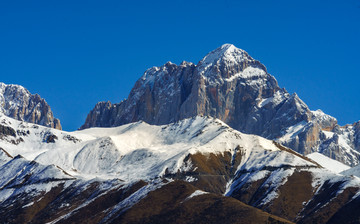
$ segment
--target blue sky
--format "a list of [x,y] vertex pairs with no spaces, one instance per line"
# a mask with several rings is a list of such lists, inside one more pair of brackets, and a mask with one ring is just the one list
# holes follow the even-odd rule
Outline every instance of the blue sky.
[[0,1],[0,82],[23,85],[33,93],[39,93],[50,105],[56,117],[60,118],[64,130],[75,130],[83,124],[87,114],[98,101],[118,102],[126,98],[135,82],[147,68],[161,65],[169,61],[179,64],[183,60],[196,63],[210,51],[228,42],[247,51],[250,55],[264,64],[270,73],[276,77],[281,87],[285,87],[291,93],[296,92],[312,110],[320,108],[325,112],[337,118],[340,124],[352,123],[360,119],[359,85],[360,81],[360,0],[328,1],[288,1],[232,1],[228,0],[218,1],[68,1],[15,1]]

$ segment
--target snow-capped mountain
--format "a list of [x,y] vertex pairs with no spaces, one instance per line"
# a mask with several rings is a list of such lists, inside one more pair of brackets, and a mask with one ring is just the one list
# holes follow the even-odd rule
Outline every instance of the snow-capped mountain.
[[360,180],[357,176],[358,167],[351,168],[339,162],[354,165],[360,161],[360,122],[340,128],[335,119],[319,110],[311,111],[299,97],[279,87],[275,78],[268,74],[264,65],[233,45],[226,44],[206,55],[197,65],[186,62],[177,65],[170,63],[148,69],[136,83],[127,99],[118,104],[107,102],[98,103],[88,116],[82,130],[71,132],[59,130],[60,124],[52,115],[50,108],[38,95],[32,95],[21,86],[1,84],[0,142],[0,223],[253,223],[360,223],[360,216],[357,211],[360,206]]
[[275,140],[305,155],[316,151],[345,164],[353,166],[359,163],[360,153],[360,122],[343,127],[338,126],[336,119],[323,113],[321,110],[311,111],[308,107],[296,94],[290,94],[284,89],[279,87],[275,78],[267,72],[265,66],[244,51],[230,44],[226,44],[206,55],[197,65],[185,61],[179,65],[169,62],[162,66],[149,68],[140,79],[136,82],[127,99],[119,103],[101,102],[89,113],[85,122],[81,129],[92,127],[113,127],[142,120],[150,124],[166,124],[198,115],[205,115],[220,119],[235,129],[245,133],[260,135],[266,138]]
[[[93,128],[72,132],[67,132],[19,121],[1,114],[0,120],[3,127],[0,142],[0,170],[2,174],[0,181],[0,218],[1,222],[20,223],[30,222],[63,223],[135,223],[189,220],[184,222],[196,223],[196,217],[213,217],[211,223],[231,217],[232,223],[248,220],[259,223],[290,223],[286,220],[305,223],[309,220],[316,220],[320,223],[331,223],[341,217],[360,219],[355,211],[348,217],[346,211],[354,211],[360,203],[360,179],[333,173],[323,168],[315,162],[273,141],[254,135],[244,134],[233,129],[220,120],[204,116],[197,116],[165,125],[150,125],[142,121],[111,128]],[[259,208],[269,213],[263,212],[254,208]],[[221,216],[216,212],[221,210]],[[156,206],[149,206],[155,202]]]
[[49,105],[37,94],[31,94],[28,90],[23,87],[19,85],[7,85],[0,82],[0,112],[10,117],[14,118],[18,120],[42,125],[58,129],[61,129],[61,125],[59,120],[54,117]]

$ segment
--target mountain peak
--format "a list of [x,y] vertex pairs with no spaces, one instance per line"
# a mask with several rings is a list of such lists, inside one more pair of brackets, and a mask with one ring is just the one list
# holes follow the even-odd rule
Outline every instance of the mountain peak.
[[222,46],[212,51],[205,56],[199,63],[199,65],[201,65],[220,64],[222,62],[228,64],[235,64],[240,63],[244,61],[253,61],[254,59],[250,56],[249,56],[247,52],[243,50],[238,48],[231,44],[223,44]]
[[238,50],[243,51],[243,50],[236,47],[232,44],[230,44],[226,43],[214,50],[215,51],[219,50],[223,52],[223,53],[228,52],[233,52],[234,50]]
[[225,44],[220,47],[214,50],[209,53],[198,63],[197,68],[198,73],[203,77],[212,85],[216,85],[224,82],[231,81],[235,79],[252,79],[256,78],[261,82],[263,82],[269,78],[267,72],[266,67],[256,60],[251,57],[247,52],[243,50],[238,48],[231,44]]

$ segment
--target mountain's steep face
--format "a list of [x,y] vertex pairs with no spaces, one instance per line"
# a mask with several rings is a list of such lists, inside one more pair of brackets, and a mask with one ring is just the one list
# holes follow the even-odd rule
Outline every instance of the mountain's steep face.
[[23,87],[18,85],[7,85],[3,83],[0,83],[0,112],[8,116],[16,119],[22,121],[24,121],[41,125],[58,129],[61,129],[61,125],[59,120],[54,117],[50,107],[45,100],[41,98],[38,94],[33,95],[27,90]]
[[81,129],[92,127],[111,127],[141,120],[151,124],[166,124],[186,118],[198,115],[212,116],[223,121],[241,132],[255,134],[278,141],[287,146],[303,154],[318,152],[349,165],[353,166],[359,163],[360,153],[358,132],[350,131],[351,128],[359,130],[358,126],[344,127],[338,127],[336,119],[319,111],[310,111],[307,105],[295,94],[290,95],[286,90],[279,87],[275,78],[268,73],[264,65],[250,56],[244,51],[230,44],[226,44],[206,55],[197,65],[185,62],[179,65],[168,63],[160,67],[149,68],[142,77],[137,81],[128,98],[120,103],[99,102],[89,114]]
[[83,128],[96,127],[110,127],[114,123],[118,113],[118,109],[122,108],[120,107],[121,103],[112,105],[109,101],[107,102],[100,102],[96,104],[94,109],[87,115],[87,123],[86,123],[81,127]]
[[81,129],[92,127],[105,127],[118,126],[124,124],[142,120],[152,124],[167,124],[181,119],[186,117],[190,117],[196,115],[193,106],[188,105],[184,106],[184,101],[188,99],[193,89],[193,85],[195,65],[191,63],[184,62],[178,66],[169,62],[160,67],[154,67],[147,70],[144,74],[135,84],[129,95],[128,99],[116,104],[112,104],[109,102],[99,102],[94,109],[90,113]]

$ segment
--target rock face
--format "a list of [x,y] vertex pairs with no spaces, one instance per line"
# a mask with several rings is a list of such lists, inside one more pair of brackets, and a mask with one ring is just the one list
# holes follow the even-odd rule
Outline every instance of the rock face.
[[50,107],[45,100],[41,98],[38,94],[31,94],[28,90],[21,86],[17,85],[7,85],[3,83],[0,83],[0,112],[10,117],[14,118],[18,120],[37,124],[61,130],[61,125],[59,120],[54,117]]
[[336,119],[319,111],[310,111],[309,107],[295,94],[290,94],[284,89],[279,87],[275,78],[267,72],[265,66],[251,57],[248,53],[230,44],[226,44],[206,55],[197,65],[185,61],[179,65],[169,62],[162,66],[148,69],[140,79],[136,82],[127,99],[119,103],[99,102],[90,113],[81,129],[93,127],[111,127],[142,120],[151,124],[166,124],[197,115],[204,115],[218,118],[241,132],[259,135],[269,139],[273,139],[305,155],[314,152],[320,152],[332,158],[353,166],[359,163],[360,153],[358,132],[352,130],[359,130],[359,124],[353,126],[339,127]]

